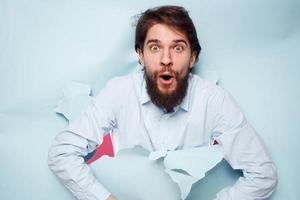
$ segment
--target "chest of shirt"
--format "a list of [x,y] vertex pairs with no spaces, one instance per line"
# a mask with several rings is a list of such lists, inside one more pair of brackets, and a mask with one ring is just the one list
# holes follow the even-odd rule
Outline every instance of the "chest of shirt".
[[[117,113],[116,118],[118,126],[114,132],[116,142],[118,145],[118,149],[132,147],[138,145],[142,146],[151,151],[164,149],[171,150],[189,148],[209,144],[212,125],[209,114],[206,110],[206,106],[199,104],[191,110],[187,111],[179,108],[173,113],[165,113],[150,102],[144,105],[135,104],[136,106],[129,105],[127,106],[123,106]],[[135,102],[129,101],[128,104],[132,104]]]

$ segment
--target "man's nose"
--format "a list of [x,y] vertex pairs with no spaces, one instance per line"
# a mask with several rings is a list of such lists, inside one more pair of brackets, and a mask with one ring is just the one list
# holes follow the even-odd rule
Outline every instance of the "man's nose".
[[165,49],[162,54],[161,57],[161,65],[164,66],[171,66],[173,65],[171,53],[170,53],[169,49]]

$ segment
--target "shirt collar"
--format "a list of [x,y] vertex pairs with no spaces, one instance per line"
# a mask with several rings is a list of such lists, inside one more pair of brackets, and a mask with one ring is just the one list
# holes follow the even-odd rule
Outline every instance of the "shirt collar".
[[[180,105],[179,104],[180,108],[181,108],[185,111],[188,112],[189,108],[189,104],[190,92],[190,86],[188,86],[187,93]],[[190,85],[190,80],[189,83]]]
[[141,93],[141,99],[140,103],[143,105],[151,101],[151,100],[147,92],[146,83],[144,75],[143,76],[142,82]]
[[[188,86],[187,93],[182,102],[178,107],[182,108],[183,110],[187,112],[189,109],[189,101],[191,93],[191,86],[192,82],[191,80],[193,75],[191,74],[189,74],[189,78],[188,82],[189,82]],[[141,98],[140,103],[143,105],[151,101],[151,100],[147,92],[146,83],[145,78],[143,78],[141,90]]]

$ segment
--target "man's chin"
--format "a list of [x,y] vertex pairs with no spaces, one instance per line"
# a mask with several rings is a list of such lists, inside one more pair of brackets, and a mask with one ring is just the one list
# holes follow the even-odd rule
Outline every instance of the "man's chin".
[[172,95],[175,91],[175,89],[171,89],[167,88],[168,89],[164,88],[165,89],[158,88],[159,92],[161,96],[168,96]]
[[174,85],[166,87],[160,86],[157,87],[157,88],[160,94],[164,96],[168,96],[174,94],[172,93],[176,92],[176,85],[172,86]]

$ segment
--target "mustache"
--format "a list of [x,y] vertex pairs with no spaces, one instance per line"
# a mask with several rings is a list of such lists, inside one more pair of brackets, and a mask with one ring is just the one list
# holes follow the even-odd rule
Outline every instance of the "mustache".
[[169,66],[165,66],[159,71],[160,73],[167,72],[174,73],[174,75],[176,71],[175,71]]

